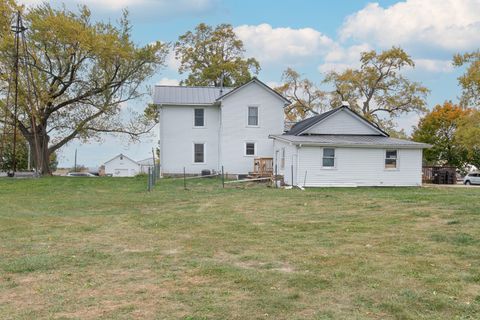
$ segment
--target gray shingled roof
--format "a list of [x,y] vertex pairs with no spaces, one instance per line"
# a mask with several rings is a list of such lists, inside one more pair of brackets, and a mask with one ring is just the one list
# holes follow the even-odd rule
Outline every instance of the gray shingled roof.
[[381,129],[376,125],[348,107],[344,106],[340,107],[306,119],[296,123],[287,133],[291,135],[298,135],[319,122],[340,110],[345,109],[349,111],[365,121],[366,123],[386,136],[389,135]]
[[216,87],[197,87],[175,86],[170,86],[156,85],[154,91],[153,103],[159,105],[159,104],[188,105],[205,105],[214,104],[219,97],[231,91],[233,88],[226,87],[222,88]]
[[287,133],[287,134],[291,135],[295,135],[299,134],[312,126],[317,123],[334,113],[338,111],[340,109],[334,109],[329,111],[328,111],[319,115],[314,116],[298,122],[294,125],[291,128]]
[[314,145],[327,146],[339,146],[362,147],[379,147],[412,148],[429,148],[431,145],[406,140],[381,136],[355,135],[307,135],[299,136],[287,134],[281,135],[270,135],[271,138],[277,139],[293,143],[294,144]]

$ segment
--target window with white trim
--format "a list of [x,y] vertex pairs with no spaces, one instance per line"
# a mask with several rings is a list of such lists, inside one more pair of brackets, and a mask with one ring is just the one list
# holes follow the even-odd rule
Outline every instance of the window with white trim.
[[246,144],[245,142],[245,155],[250,156],[256,155],[255,154],[255,143],[251,142],[247,142]]
[[385,157],[385,169],[395,169],[397,168],[398,152],[397,150],[386,150]]
[[322,163],[322,167],[329,168],[334,168],[335,166],[335,149],[333,148],[323,148],[323,154]]
[[249,106],[248,109],[248,126],[258,126],[259,121],[258,116],[258,111],[259,111],[258,107],[253,106]]
[[205,161],[205,144],[201,143],[195,143],[194,146],[194,163],[204,163]]
[[205,121],[204,117],[205,111],[203,108],[195,108],[194,111],[194,127],[204,127],[205,125]]

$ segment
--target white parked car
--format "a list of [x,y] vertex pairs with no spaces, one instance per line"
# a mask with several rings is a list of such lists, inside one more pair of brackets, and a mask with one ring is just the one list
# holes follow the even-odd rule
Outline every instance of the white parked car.
[[480,185],[480,173],[469,173],[464,177],[463,181],[465,185],[477,184]]

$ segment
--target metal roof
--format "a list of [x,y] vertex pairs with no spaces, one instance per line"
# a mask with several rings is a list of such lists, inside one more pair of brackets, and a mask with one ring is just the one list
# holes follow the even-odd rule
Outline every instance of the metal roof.
[[156,85],[154,91],[153,103],[158,105],[162,104],[183,105],[209,105],[214,104],[219,97],[233,90],[233,88],[227,87],[219,88],[221,87],[198,87],[176,86],[172,86]]
[[282,140],[294,144],[328,146],[338,146],[361,147],[382,147],[405,148],[427,148],[431,147],[429,144],[415,142],[408,140],[400,139],[382,136],[356,135],[305,135],[299,136],[287,134],[281,135],[269,135],[270,138]]
[[224,92],[222,96],[221,96],[216,100],[221,100],[225,98],[239,90],[240,90],[245,87],[252,83],[256,83],[263,87],[277,97],[283,101],[285,105],[288,105],[292,103],[292,102],[287,99],[282,95],[255,77],[254,76],[251,80],[244,84],[235,88],[232,90],[228,92]]

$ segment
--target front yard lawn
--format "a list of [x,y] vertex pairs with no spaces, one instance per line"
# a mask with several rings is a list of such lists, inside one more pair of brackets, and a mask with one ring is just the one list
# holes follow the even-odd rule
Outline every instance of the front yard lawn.
[[261,185],[221,189],[219,180],[189,181],[189,190],[185,191],[181,180],[161,180],[152,193],[145,192],[147,178],[44,178],[36,180],[0,180],[0,319],[122,319],[143,318],[176,319],[479,319],[480,313],[480,188],[342,188],[295,190],[272,189]]

